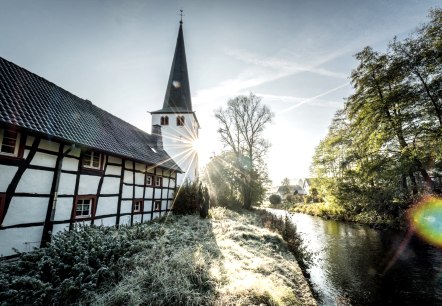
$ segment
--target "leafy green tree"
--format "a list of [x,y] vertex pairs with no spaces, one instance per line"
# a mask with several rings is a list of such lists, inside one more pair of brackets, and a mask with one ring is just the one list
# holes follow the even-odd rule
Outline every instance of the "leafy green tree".
[[355,55],[359,63],[350,76],[355,92],[346,99],[344,108],[336,113],[327,135],[319,144],[315,151],[312,164],[312,172],[317,178],[312,187],[316,188],[320,197],[343,206],[350,212],[359,213],[369,209],[382,213],[397,214],[398,210],[407,206],[421,193],[440,192],[439,187],[433,179],[442,172],[442,58],[441,39],[442,9],[435,9],[430,12],[430,22],[417,29],[411,36],[403,41],[394,39],[386,53],[377,52],[368,46]]

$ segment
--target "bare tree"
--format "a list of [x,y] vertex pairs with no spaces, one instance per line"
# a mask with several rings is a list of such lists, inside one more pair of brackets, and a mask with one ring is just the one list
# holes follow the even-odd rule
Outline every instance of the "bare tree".
[[267,175],[266,174],[264,157],[270,145],[263,137],[263,133],[266,125],[271,122],[274,115],[269,108],[261,103],[261,98],[251,93],[247,96],[241,95],[229,100],[226,109],[220,108],[215,111],[215,116],[219,122],[220,126],[218,132],[226,149],[233,152],[237,158],[234,166],[240,174],[241,178],[241,182],[240,191],[244,207],[248,209],[251,207],[254,196],[254,190],[257,188],[263,190],[260,180]]

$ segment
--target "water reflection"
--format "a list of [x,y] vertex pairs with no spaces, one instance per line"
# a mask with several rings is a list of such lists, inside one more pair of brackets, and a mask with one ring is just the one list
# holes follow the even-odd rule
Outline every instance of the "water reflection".
[[327,220],[303,214],[293,214],[292,218],[303,238],[306,246],[314,255],[313,263],[309,268],[312,283],[323,305],[391,305],[395,304],[406,305],[442,305],[442,251],[434,247],[427,245],[412,235],[407,238],[404,233],[392,231],[383,231],[372,229],[366,226]]

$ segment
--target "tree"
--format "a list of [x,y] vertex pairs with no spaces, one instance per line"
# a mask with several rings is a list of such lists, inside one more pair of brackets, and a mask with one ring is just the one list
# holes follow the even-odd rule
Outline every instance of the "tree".
[[286,176],[281,183],[281,185],[280,189],[282,193],[283,197],[285,197],[290,194],[290,181]]
[[266,164],[264,159],[270,144],[263,137],[263,133],[267,124],[271,122],[274,115],[269,108],[261,103],[261,98],[251,93],[247,96],[241,95],[229,100],[226,109],[220,108],[215,111],[215,116],[218,121],[220,126],[218,131],[225,149],[233,154],[234,158],[226,161],[234,170],[235,175],[229,183],[233,185],[237,189],[239,196],[244,208],[250,209],[254,201],[261,199],[264,194],[264,185],[267,178]]
[[314,185],[320,197],[340,205],[352,212],[357,213],[368,210],[372,210],[382,213],[397,213],[400,207],[404,208],[411,204],[418,195],[425,193],[440,193],[434,177],[439,177],[439,185],[442,171],[442,59],[441,39],[442,9],[437,9],[430,12],[431,21],[415,31],[411,36],[401,42],[395,38],[385,53],[377,52],[370,47],[366,47],[355,55],[359,63],[350,76],[355,92],[346,99],[345,107],[337,112],[326,136],[319,144],[315,151],[312,164],[312,172],[317,179]]

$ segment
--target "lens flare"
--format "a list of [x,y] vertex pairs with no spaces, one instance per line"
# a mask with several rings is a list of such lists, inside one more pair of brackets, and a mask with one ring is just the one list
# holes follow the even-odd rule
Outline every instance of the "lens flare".
[[429,196],[424,198],[414,207],[409,211],[409,219],[411,227],[414,229],[415,233],[419,235],[425,241],[438,247],[442,247],[442,198]]

